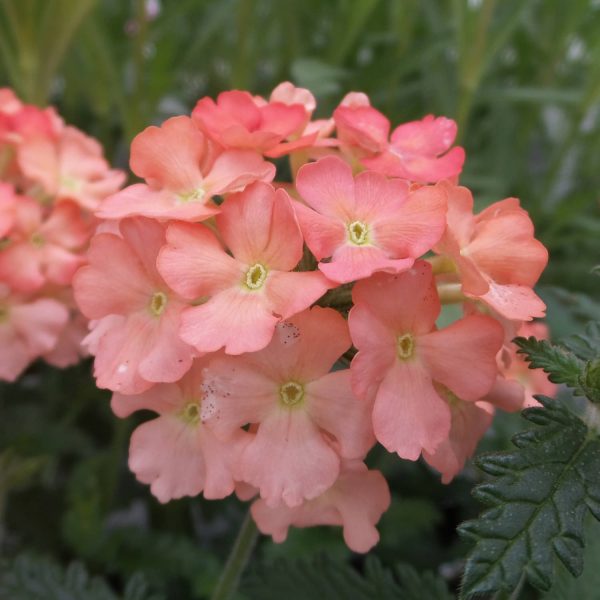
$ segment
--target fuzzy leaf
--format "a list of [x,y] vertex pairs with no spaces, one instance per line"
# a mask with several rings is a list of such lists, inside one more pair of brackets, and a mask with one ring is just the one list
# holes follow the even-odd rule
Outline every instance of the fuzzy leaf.
[[585,424],[558,401],[539,396],[544,408],[531,408],[523,411],[523,416],[534,423],[543,423],[534,429],[519,434],[513,439],[519,450],[482,456],[476,461],[481,469],[496,477],[474,489],[474,497],[491,507],[476,519],[460,525],[459,532],[477,542],[468,558],[462,585],[463,597],[495,591],[509,592],[515,589],[523,573],[532,585],[544,591],[551,587],[554,571],[554,554],[558,557],[573,576],[579,575],[583,567],[583,520],[588,511],[598,518],[600,501],[600,438],[590,432]]
[[261,565],[250,573],[243,585],[244,595],[250,600],[305,600],[309,598],[326,598],[330,600],[415,600],[452,600],[444,581],[431,573],[420,574],[411,566],[401,565],[392,570],[383,567],[376,558],[371,557],[367,560],[363,577],[348,564],[333,561],[323,556],[317,559],[290,561],[280,559],[272,563]]
[[90,576],[84,566],[80,562],[71,563],[68,567],[63,569],[50,560],[23,553],[10,561],[6,560],[0,563],[0,598],[14,600],[164,600],[161,596],[151,595],[142,576],[138,574],[127,583],[124,596],[117,595],[102,578]]
[[518,352],[525,355],[525,360],[529,362],[532,369],[540,368],[544,370],[549,376],[550,381],[557,383],[563,383],[574,389],[579,390],[579,377],[584,367],[584,363],[574,354],[568,350],[544,340],[539,340],[533,337],[526,338],[518,337],[513,341],[519,348]]

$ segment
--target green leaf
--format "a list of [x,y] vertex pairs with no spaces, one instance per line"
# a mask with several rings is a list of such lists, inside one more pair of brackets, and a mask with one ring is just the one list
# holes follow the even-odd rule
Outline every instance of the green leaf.
[[583,520],[588,511],[600,519],[600,438],[589,431],[586,425],[560,402],[540,396],[543,407],[524,410],[522,415],[538,427],[516,435],[513,441],[519,449],[511,452],[483,455],[476,461],[479,467],[495,479],[475,487],[474,496],[491,507],[477,519],[463,523],[459,528],[460,533],[477,542],[468,558],[462,585],[463,597],[500,590],[509,592],[517,587],[522,574],[536,587],[544,591],[550,589],[554,571],[554,554],[558,557],[573,576],[579,575],[583,567]]
[[248,575],[243,585],[244,595],[250,600],[279,600],[283,597],[287,600],[305,600],[309,598],[325,598],[329,600],[419,600],[451,600],[451,596],[444,581],[431,573],[420,574],[410,565],[400,565],[392,570],[383,567],[376,557],[369,557],[366,562],[364,576],[360,574],[348,564],[333,561],[324,556],[310,560],[300,560],[292,561],[280,559],[271,563],[264,563]]
[[78,562],[72,563],[66,568],[62,568],[46,558],[23,554],[10,561],[6,560],[0,563],[0,598],[14,600],[164,600],[163,598],[150,593],[143,577],[138,574],[127,583],[124,596],[117,595],[101,577],[90,577],[84,566]]
[[526,338],[518,337],[513,341],[519,348],[518,352],[525,355],[525,359],[529,362],[532,369],[540,368],[549,374],[550,381],[557,383],[563,383],[575,389],[579,389],[579,377],[585,364],[576,356],[571,352],[559,346],[552,344],[545,340],[539,340],[533,337]]

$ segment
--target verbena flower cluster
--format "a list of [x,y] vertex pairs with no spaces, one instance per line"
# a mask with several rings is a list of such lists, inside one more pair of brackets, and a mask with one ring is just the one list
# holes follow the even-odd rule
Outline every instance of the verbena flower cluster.
[[0,89],[0,380],[14,381],[34,360],[41,357],[54,366],[65,367],[78,361],[83,351],[80,342],[87,332],[86,320],[79,312],[73,300],[71,284],[74,273],[85,261],[85,252],[97,221],[93,214],[102,199],[118,190],[125,181],[125,173],[109,168],[99,143],[76,128],[65,124],[53,108],[42,109],[22,103],[10,89]]
[[[375,526],[391,501],[383,474],[364,465],[365,456],[376,442],[407,460],[422,458],[448,482],[458,473],[491,423],[495,409],[515,410],[532,401],[531,389],[553,392],[548,380],[532,381],[509,341],[519,332],[544,325],[525,323],[544,314],[545,306],[532,289],[547,262],[547,249],[535,239],[531,219],[515,197],[503,200],[474,215],[471,191],[457,184],[465,156],[462,147],[453,147],[457,126],[451,119],[430,116],[392,128],[363,93],[347,94],[329,119],[312,120],[316,102],[310,91],[283,82],[267,99],[238,90],[199,100],[191,115],[174,117],[139,134],[132,143],[130,167],[141,180],[104,200],[95,213],[107,222],[91,242],[87,264],[74,276],[75,297],[84,315],[93,321],[85,345],[94,356],[97,385],[113,391],[112,407],[119,418],[145,408],[159,415],[136,428],[130,443],[129,467],[162,503],[187,495],[218,499],[233,493],[253,501],[251,512],[260,530],[282,542],[290,526],[340,525],[349,548],[364,553],[379,540]],[[463,303],[463,316],[445,327],[437,327],[443,303]]]

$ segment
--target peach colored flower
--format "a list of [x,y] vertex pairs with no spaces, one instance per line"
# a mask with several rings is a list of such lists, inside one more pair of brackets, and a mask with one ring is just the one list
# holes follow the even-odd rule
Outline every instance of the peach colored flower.
[[395,128],[388,143],[390,127],[389,120],[381,113],[371,106],[367,97],[361,94],[346,97],[342,104],[333,112],[342,151],[355,157],[367,168],[392,177],[398,177],[420,183],[432,183],[460,175],[465,158],[465,153],[462,147],[451,147],[455,140],[457,131],[456,123],[451,119],[429,115],[420,120],[402,124]]
[[219,232],[231,254],[228,254],[213,232],[202,224],[173,223],[167,230],[167,246],[161,251],[157,267],[167,283],[182,296],[191,300],[198,299],[199,305],[188,308],[182,315],[181,338],[201,352],[212,352],[224,347],[228,355],[260,350],[270,342],[277,323],[307,308],[331,286],[319,272],[291,272],[301,259],[303,240],[289,197],[285,191],[257,181],[243,192],[229,196],[221,207],[221,213],[216,219]]
[[14,224],[0,251],[0,279],[17,291],[30,292],[38,290],[48,283],[63,286],[69,285],[77,268],[84,263],[83,251],[91,235],[90,227],[77,205],[66,201],[54,206],[47,217],[44,208],[38,201],[26,196],[17,196],[14,207]]
[[496,356],[502,344],[503,334],[501,326],[492,318],[480,315],[468,316],[441,330],[435,330],[435,322],[440,312],[440,304],[430,266],[425,261],[417,261],[413,268],[398,275],[378,274],[357,283],[353,290],[354,307],[350,311],[349,322],[352,339],[358,351],[351,364],[353,388],[358,397],[366,401],[374,399],[373,424],[376,438],[391,452],[396,452],[403,458],[416,460],[423,449],[432,454],[448,436],[451,424],[451,414],[447,403],[437,392],[434,383],[444,385],[460,398],[470,401],[480,400],[491,388],[497,376]]
[[295,208],[306,243],[319,262],[319,268],[332,282],[345,283],[367,277],[378,271],[396,273],[410,268],[417,258],[432,248],[444,233],[446,204],[444,191],[436,187],[423,187],[410,194],[408,182],[401,180],[390,180],[378,173],[364,172],[353,178],[351,168],[340,158],[332,156],[304,166],[299,171],[296,182],[298,191],[309,207],[296,203]]
[[5,285],[0,284],[0,380],[15,381],[32,361],[49,351],[54,347],[60,334],[68,319],[68,309],[61,303],[52,299],[43,298],[33,299],[11,294]]
[[259,489],[261,496],[270,507],[283,502],[289,506],[298,506],[303,500],[316,498],[332,485],[339,475],[341,458],[362,459],[374,442],[369,416],[369,406],[355,398],[351,390],[349,370],[329,371],[337,360],[351,345],[345,320],[334,309],[315,307],[280,324],[271,343],[263,350],[237,357],[225,356],[211,360],[204,383],[214,396],[215,410],[213,415],[207,422],[223,440],[250,423],[253,436],[240,455],[235,471],[235,478]]
[[548,252],[542,243],[535,239],[533,225],[527,212],[520,207],[518,198],[510,198],[494,203],[477,215],[473,215],[473,196],[467,188],[445,184],[448,194],[447,231],[434,250],[440,254],[446,255],[454,260],[462,285],[463,293],[472,298],[481,300],[507,319],[527,320],[544,315],[545,305],[532,289],[548,261]]
[[94,370],[98,386],[127,394],[141,393],[157,382],[176,382],[189,370],[195,351],[178,337],[181,313],[188,304],[167,286],[156,269],[156,257],[165,240],[163,226],[153,221],[139,217],[122,221],[120,227],[121,237],[108,233],[100,233],[93,238],[88,255],[89,264],[78,271],[73,282],[75,298],[80,309],[88,319],[100,320],[95,324],[101,334],[88,336],[87,345],[95,355]]
[[223,152],[203,134],[188,116],[179,116],[168,119],[159,127],[151,126],[136,136],[132,143],[130,165],[135,174],[146,180],[146,184],[135,184],[108,198],[103,202],[96,214],[101,218],[114,219],[137,215],[162,219],[176,219],[188,221],[198,221],[206,219],[218,213],[219,209],[211,199],[216,195],[242,190],[246,185],[257,180],[272,181],[276,169],[255,152],[248,150],[229,150]]
[[262,499],[255,500],[251,507],[251,513],[260,531],[264,534],[271,535],[274,541],[279,543],[285,541],[290,526],[299,527],[308,527],[320,525],[335,525],[343,527],[344,540],[351,550],[362,553],[368,552],[379,540],[379,534],[375,526],[390,504],[391,498],[387,483],[382,474],[376,470],[368,470],[364,464],[358,461],[345,461],[344,467],[334,485],[318,497],[304,502],[295,508],[282,504],[272,508]]
[[146,409],[157,413],[158,417],[148,421],[137,427],[131,438],[129,457],[129,466],[140,481],[151,485],[152,492],[162,503],[185,496],[195,496],[202,492],[207,499],[223,498],[233,492],[232,461],[238,452],[238,448],[248,434],[240,429],[226,443],[217,439],[205,422],[214,410],[203,383],[203,375],[206,370],[204,359],[197,359],[192,367],[178,382],[158,384],[143,393],[135,395],[112,394],[112,408],[116,415],[123,418],[138,410]]

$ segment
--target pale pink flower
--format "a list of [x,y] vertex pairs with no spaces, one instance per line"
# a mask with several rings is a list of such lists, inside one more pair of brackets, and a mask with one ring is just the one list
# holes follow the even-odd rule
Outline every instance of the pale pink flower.
[[460,147],[450,148],[455,141],[457,130],[456,123],[451,119],[429,115],[420,120],[406,123],[395,128],[388,143],[390,127],[389,120],[381,113],[371,106],[367,97],[361,94],[346,99],[334,112],[334,118],[342,151],[358,158],[365,167],[392,177],[398,177],[419,183],[431,183],[454,177],[460,174],[465,158],[465,151]]
[[[310,108],[312,101],[307,95],[308,90],[275,88],[274,92],[275,98],[267,102],[259,97],[254,97],[247,92],[237,90],[222,92],[214,102],[209,96],[199,100],[192,113],[192,118],[209,137],[225,148],[250,149],[268,156],[277,157],[299,147],[298,142],[289,144],[287,140],[296,138],[301,134],[310,118]],[[310,140],[303,140],[301,144],[307,144]],[[290,99],[297,102],[289,103]]]
[[468,401],[480,400],[491,388],[497,376],[496,356],[502,344],[503,334],[501,326],[492,318],[480,315],[468,316],[441,330],[434,329],[441,308],[430,266],[425,261],[417,261],[412,269],[398,275],[377,274],[356,284],[353,290],[354,307],[350,311],[349,322],[352,339],[358,351],[351,364],[353,388],[358,397],[366,401],[374,399],[373,424],[376,438],[391,452],[396,452],[402,457],[415,461],[423,449],[432,454],[450,433],[451,415],[447,403],[436,390],[434,382],[445,386],[457,396]]
[[63,304],[55,300],[46,298],[32,299],[10,294],[6,286],[0,284],[0,379],[8,381],[15,381],[27,367],[34,360],[50,350],[55,346],[60,334],[68,319],[68,310]]
[[332,156],[304,166],[299,171],[296,182],[298,191],[309,207],[296,203],[295,208],[306,243],[319,262],[319,268],[332,282],[345,283],[368,277],[378,271],[397,273],[410,268],[416,259],[432,248],[444,233],[446,205],[444,190],[436,187],[423,187],[411,193],[407,182],[399,179],[391,180],[378,173],[364,172],[353,178],[351,168],[340,158]]
[[258,488],[261,496],[270,507],[282,502],[290,506],[298,506],[303,500],[317,498],[334,483],[340,473],[340,458],[362,459],[374,442],[367,403],[361,402],[352,394],[349,369],[329,372],[335,362],[351,345],[346,322],[340,314],[329,308],[314,307],[280,324],[271,343],[263,350],[237,357],[223,356],[210,362],[205,381],[208,390],[214,395],[215,414],[207,421],[218,435],[226,439],[247,424],[251,424],[252,438],[240,455],[234,475],[237,479]]
[[90,354],[82,343],[88,332],[88,321],[82,314],[75,310],[70,310],[69,315],[69,319],[60,334],[55,345],[50,351],[45,353],[42,358],[49,364],[59,368],[66,368],[76,364],[83,358],[87,357]]
[[520,207],[518,198],[510,198],[494,203],[477,215],[473,215],[473,197],[468,189],[447,184],[448,208],[446,233],[434,250],[453,259],[461,279],[463,293],[472,298],[481,300],[507,319],[527,320],[544,315],[545,305],[532,289],[548,261],[548,253],[543,244],[534,238],[534,228],[528,213]]
[[390,504],[391,498],[387,483],[382,474],[376,470],[368,470],[363,463],[356,461],[347,461],[343,469],[333,486],[315,499],[309,500],[296,507],[290,507],[284,504],[272,508],[262,499],[256,500],[251,507],[251,513],[260,531],[264,534],[271,535],[274,541],[279,543],[285,541],[290,526],[299,527],[308,527],[320,525],[335,525],[343,527],[344,540],[351,550],[362,553],[368,552],[379,540],[379,534],[375,526]]
[[168,288],[156,269],[156,257],[164,241],[164,228],[156,222],[143,218],[125,219],[120,225],[121,237],[108,233],[98,234],[93,238],[88,255],[89,264],[78,271],[73,282],[75,298],[83,314],[90,319],[99,320],[95,327],[101,327],[102,334],[87,340],[88,347],[95,350],[94,370],[98,386],[127,394],[141,393],[157,382],[176,382],[189,370],[195,351],[178,337],[181,311],[188,306],[178,295]]
[[25,177],[41,186],[45,194],[58,200],[70,200],[89,210],[94,210],[105,197],[117,191],[125,181],[125,174],[119,170],[111,170],[103,155],[103,149],[97,140],[86,135],[75,127],[67,126],[62,128],[59,135],[29,135],[19,143],[17,153],[18,163]]
[[212,352],[224,347],[228,355],[260,350],[270,342],[277,323],[305,309],[320,297],[331,285],[320,272],[291,272],[301,259],[303,240],[289,197],[285,191],[257,181],[243,192],[229,196],[224,202],[216,219],[219,232],[231,255],[225,249],[212,231],[202,224],[173,223],[167,230],[167,246],[160,252],[158,268],[167,283],[185,298],[207,300],[185,310],[182,316],[181,338],[202,352]]
[[206,370],[204,359],[197,359],[189,371],[176,383],[161,383],[138,395],[112,394],[112,408],[116,415],[123,418],[137,410],[146,409],[158,413],[158,417],[142,424],[132,434],[129,453],[129,467],[142,483],[150,484],[152,492],[162,503],[185,496],[196,496],[202,492],[207,499],[221,499],[233,492],[232,462],[240,445],[248,434],[240,429],[226,443],[217,439],[204,421],[215,411],[203,382],[203,375]]
[[219,209],[211,199],[216,195],[242,190],[246,185],[257,180],[271,181],[275,174],[275,167],[252,150],[228,150],[223,152],[202,133],[189,117],[179,116],[168,119],[160,127],[150,126],[135,137],[132,143],[130,165],[136,175],[146,180],[146,184],[134,184],[105,200],[96,213],[100,218],[115,219],[137,215],[155,218],[194,221],[204,220],[218,213]]
[[18,196],[15,203],[14,225],[0,252],[0,278],[14,289],[23,292],[32,292],[38,290],[47,283],[63,286],[69,285],[77,268],[84,263],[83,251],[90,237],[90,226],[77,205],[66,201],[55,205],[46,219],[44,207],[34,199],[24,196]]

